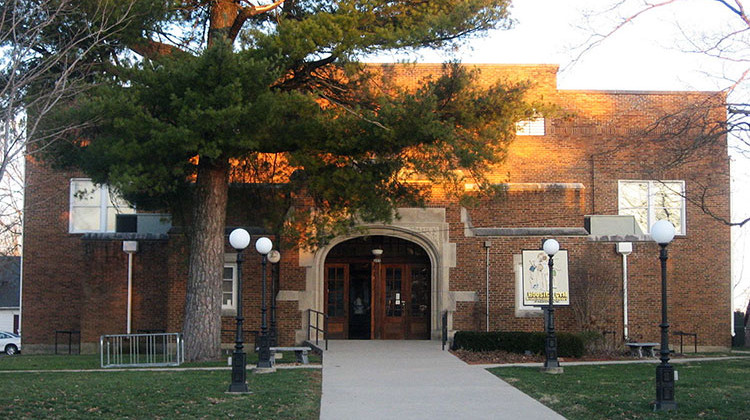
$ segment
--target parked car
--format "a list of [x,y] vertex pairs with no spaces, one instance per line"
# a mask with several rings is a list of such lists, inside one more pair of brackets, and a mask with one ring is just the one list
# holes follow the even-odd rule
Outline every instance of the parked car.
[[13,355],[18,353],[21,349],[21,340],[20,336],[9,332],[0,331],[0,348],[8,355]]

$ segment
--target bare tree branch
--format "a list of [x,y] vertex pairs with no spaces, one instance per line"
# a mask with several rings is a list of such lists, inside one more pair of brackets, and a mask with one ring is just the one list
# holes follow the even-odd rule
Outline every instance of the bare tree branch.
[[[23,156],[41,150],[43,145],[53,140],[63,133],[80,128],[75,126],[49,127],[42,132],[40,124],[54,107],[82,92],[88,86],[84,82],[91,68],[87,61],[91,54],[115,35],[126,25],[133,2],[127,4],[124,13],[115,17],[107,3],[99,3],[93,15],[98,17],[96,25],[76,27],[69,25],[71,33],[65,34],[65,43],[56,45],[54,53],[48,52],[41,41],[51,26],[75,14],[77,5],[72,0],[31,2],[19,0],[10,0],[4,3],[0,16],[0,46],[4,50],[0,60],[0,185],[4,185],[0,198],[0,234],[20,235],[20,208],[15,204],[23,189],[4,186],[8,183],[23,186],[23,180],[17,167],[22,167]],[[20,243],[16,240],[3,240],[7,243]]]
[[[233,23],[229,33],[229,39],[234,40],[238,35],[242,27],[247,20],[248,19],[254,16],[269,12],[275,10],[283,4],[285,0],[279,0],[267,5],[252,5],[241,8],[234,22]],[[243,2],[247,3],[249,2],[245,1]]]
[[[571,60],[569,66],[578,62],[590,51],[597,47],[609,38],[642,15],[656,8],[671,4],[679,0],[668,0],[658,3],[646,3],[645,7],[635,13],[625,17],[605,34],[594,33],[583,43],[579,46],[584,48]],[[615,10],[624,3],[624,1],[616,3],[613,7],[607,10],[609,11]]]
[[[710,101],[691,105],[664,115],[638,134],[659,142],[670,151],[672,159],[660,168],[654,168],[654,175],[666,168],[688,167],[705,158],[713,151],[714,155],[728,148],[733,155],[750,157],[750,105],[744,99],[750,77],[750,37],[750,20],[741,0],[715,0],[707,4],[714,4],[730,13],[730,19],[726,19],[726,26],[707,33],[695,32],[694,26],[675,24],[687,45],[681,50],[688,53],[697,54],[717,60],[724,66],[732,68],[733,74],[707,74],[722,81],[724,98],[721,104]],[[630,11],[607,30],[593,32],[573,60],[573,65],[586,54],[603,43],[626,26],[664,6],[678,4],[678,0],[633,2],[621,0],[601,14],[593,14],[589,17],[601,18],[604,13],[610,14],[629,7]],[[745,226],[750,219],[743,216],[736,220],[730,218],[723,207],[718,210],[716,196],[712,197],[713,179],[692,180],[693,192],[685,197],[688,203],[697,207],[705,214],[728,226]],[[715,174],[722,177],[722,182],[726,182],[730,173]],[[605,153],[617,153],[621,151],[616,148],[607,149]]]

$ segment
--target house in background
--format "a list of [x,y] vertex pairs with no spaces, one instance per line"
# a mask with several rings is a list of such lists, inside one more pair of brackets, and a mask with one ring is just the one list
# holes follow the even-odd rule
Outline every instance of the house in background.
[[[695,203],[707,206],[714,216],[729,217],[729,163],[725,136],[719,129],[726,116],[725,97],[719,92],[654,92],[557,90],[557,65],[469,65],[482,71],[479,83],[491,84],[498,80],[530,80],[534,86],[530,94],[566,112],[522,122],[502,164],[493,169],[490,179],[503,193],[468,206],[449,198],[436,188],[425,208],[401,208],[394,223],[366,225],[367,231],[340,237],[315,250],[283,249],[275,304],[279,343],[284,346],[306,339],[311,310],[329,315],[327,337],[342,339],[437,339],[444,325],[450,333],[460,330],[544,331],[543,311],[538,307],[524,305],[524,289],[531,265],[524,258],[524,251],[540,249],[544,238],[556,238],[567,253],[570,304],[556,311],[557,331],[615,331],[616,341],[659,341],[660,301],[658,246],[650,239],[649,229],[656,220],[667,219],[677,227],[677,236],[669,247],[669,319],[672,329],[698,334],[698,345],[705,349],[727,348],[731,342],[730,229]],[[32,159],[27,162],[23,274],[24,344],[25,352],[51,352],[56,330],[80,330],[83,352],[96,350],[100,335],[142,330],[182,331],[187,273],[187,242],[180,222],[163,215],[140,214],[79,173],[59,172]],[[231,348],[237,301],[242,299],[247,330],[258,330],[261,322],[260,258],[251,248],[245,252],[242,296],[237,291],[237,255],[226,243],[221,312],[225,345]],[[258,226],[252,210],[241,204],[242,187],[235,185],[230,193],[227,228]],[[422,64],[389,66],[404,86],[440,70],[440,65]],[[128,278],[132,279],[132,317],[127,319]],[[124,242],[138,242],[137,251],[123,251]],[[255,229],[253,241],[264,232]]]
[[0,256],[0,330],[18,334],[20,326],[20,298],[21,294],[20,287],[20,279],[21,257],[13,256]]

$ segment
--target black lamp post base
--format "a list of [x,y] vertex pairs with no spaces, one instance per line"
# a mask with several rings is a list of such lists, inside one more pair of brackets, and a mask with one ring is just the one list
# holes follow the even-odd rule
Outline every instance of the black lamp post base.
[[274,367],[273,361],[270,359],[275,356],[272,356],[270,348],[270,337],[265,331],[260,334],[259,340],[257,368],[264,369],[269,369]]
[[239,352],[235,351],[232,356],[232,380],[228,392],[231,393],[249,393],[246,381],[246,354],[243,352]]
[[556,358],[553,360],[546,360],[543,367],[541,369],[542,372],[552,374],[560,374],[564,373],[564,371],[563,367],[559,365],[559,363]]
[[674,398],[675,383],[674,380],[674,367],[667,363],[658,364],[656,371],[656,400],[654,404],[654,411],[660,411],[677,410],[677,405]]
[[256,374],[271,373],[276,371],[274,364],[274,360],[271,359],[275,357],[270,350],[269,336],[264,334],[260,336],[259,354],[259,359],[256,366],[252,372]]
[[273,363],[269,360],[259,360],[256,366],[258,368],[265,369],[272,368],[274,367]]
[[548,309],[548,316],[547,325],[548,335],[545,341],[545,354],[546,358],[543,366],[541,370],[544,372],[552,374],[559,374],[563,373],[563,369],[560,365],[557,356],[558,355],[557,348],[557,341],[553,325],[553,311]]
[[253,368],[252,373],[255,374],[261,374],[272,373],[276,372],[276,367],[274,366],[272,367],[257,367]]
[[655,402],[654,405],[654,411],[672,411],[677,410],[677,403],[674,401],[663,401],[659,402]]

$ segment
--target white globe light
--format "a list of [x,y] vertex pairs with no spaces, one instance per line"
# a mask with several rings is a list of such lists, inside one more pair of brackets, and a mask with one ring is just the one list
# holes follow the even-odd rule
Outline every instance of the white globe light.
[[233,230],[230,234],[229,239],[230,244],[234,249],[239,250],[243,250],[249,245],[250,241],[250,236],[248,232],[241,228]]
[[651,231],[651,235],[653,240],[659,244],[666,244],[670,243],[673,239],[675,235],[675,229],[672,223],[666,220],[660,220],[653,224]]
[[281,258],[281,253],[277,250],[273,250],[271,251],[270,251],[267,258],[270,263],[275,264],[279,262]]
[[554,239],[549,239],[544,242],[543,247],[544,252],[549,256],[553,256],[559,251],[560,247],[559,242]]
[[273,245],[271,240],[266,237],[262,237],[257,240],[255,245],[257,252],[263,255],[267,255],[271,250]]

